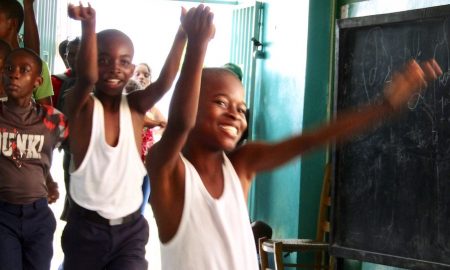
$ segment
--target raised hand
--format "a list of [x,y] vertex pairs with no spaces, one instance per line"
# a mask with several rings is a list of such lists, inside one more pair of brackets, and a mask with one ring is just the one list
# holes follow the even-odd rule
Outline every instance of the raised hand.
[[183,30],[186,34],[188,38],[189,42],[207,42],[214,37],[215,31],[215,27],[213,23],[213,18],[214,16],[209,7],[205,7],[202,3],[198,6],[193,8],[186,12],[183,8],[181,17]]
[[412,60],[407,64],[402,72],[396,72],[392,78],[391,83],[385,88],[384,93],[386,101],[391,105],[394,110],[402,106],[409,100],[412,95],[416,94],[427,87],[427,82],[433,81],[442,74],[442,70],[438,64],[433,58],[419,65],[416,61]]
[[79,6],[74,6],[76,5],[70,4],[68,6],[68,16],[73,19],[76,20],[84,21],[91,20],[95,19],[95,11],[88,2],[88,7],[83,6],[81,2],[80,2]]

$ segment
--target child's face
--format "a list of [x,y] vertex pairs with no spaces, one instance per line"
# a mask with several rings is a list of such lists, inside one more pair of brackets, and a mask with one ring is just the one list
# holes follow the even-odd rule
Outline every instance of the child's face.
[[35,58],[27,52],[19,50],[11,53],[5,60],[2,84],[3,82],[4,90],[8,97],[8,99],[16,100],[25,99],[31,99],[32,94],[34,89],[42,83],[42,78],[39,72],[39,68]]
[[134,80],[138,82],[141,86],[143,88],[147,87],[151,82],[151,74],[146,65],[139,65],[137,66],[136,66],[133,77]]
[[98,44],[99,53],[98,51],[98,65],[99,79],[96,85],[97,89],[105,93],[114,95],[121,94],[128,81],[131,77],[134,70],[134,66],[132,63],[133,53],[133,49],[131,45],[128,41],[122,38],[104,37]]
[[219,74],[206,74],[204,80],[202,80],[202,87],[197,118],[197,123],[195,128],[197,136],[208,145],[213,148],[228,151],[234,149],[241,136],[247,127],[245,115],[247,108],[244,99],[244,90],[242,85],[238,79],[233,75],[226,72],[222,72]]

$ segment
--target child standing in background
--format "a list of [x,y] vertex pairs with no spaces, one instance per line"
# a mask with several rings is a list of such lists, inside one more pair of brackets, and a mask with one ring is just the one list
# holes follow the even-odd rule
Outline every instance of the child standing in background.
[[[150,110],[146,112],[144,122],[144,127],[142,133],[141,158],[144,162],[146,154],[147,156],[148,151],[155,141],[155,132],[158,132],[158,135],[162,134],[163,131],[166,125],[166,119],[155,105]],[[125,87],[126,93],[130,93],[134,91],[138,91],[144,89],[152,83],[152,73],[151,69],[149,65],[145,63],[139,63],[135,68],[133,76],[129,81]],[[147,174],[144,178],[142,187],[144,199],[142,204],[140,208],[142,213],[144,213],[150,194],[150,187],[149,178]]]

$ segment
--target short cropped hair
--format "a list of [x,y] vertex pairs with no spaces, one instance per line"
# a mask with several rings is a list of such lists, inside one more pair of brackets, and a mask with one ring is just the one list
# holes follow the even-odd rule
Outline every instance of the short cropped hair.
[[13,54],[16,52],[21,51],[23,51],[30,55],[38,68],[38,74],[42,74],[42,61],[40,57],[32,50],[27,48],[16,48],[11,51],[6,58],[7,61],[11,56]]
[[66,39],[62,41],[61,41],[58,46],[58,52],[62,59],[63,58],[64,58],[66,51],[67,46],[69,41],[70,40]]
[[113,38],[114,39],[121,39],[127,43],[129,43],[128,44],[134,55],[134,45],[130,37],[123,32],[119,30],[115,29],[107,29],[97,33],[97,41],[98,47],[100,47],[102,43],[109,39]]
[[68,42],[66,46],[66,51],[67,51],[69,46],[71,46],[76,45],[74,46],[79,46],[81,42],[81,38],[80,37],[76,37],[73,39],[68,41]]
[[223,67],[229,70],[238,77],[240,81],[242,81],[243,75],[242,69],[237,65],[233,63],[226,63]]
[[140,63],[137,65],[140,65],[145,66],[150,74],[151,76],[152,74],[152,70],[148,64],[146,63]]

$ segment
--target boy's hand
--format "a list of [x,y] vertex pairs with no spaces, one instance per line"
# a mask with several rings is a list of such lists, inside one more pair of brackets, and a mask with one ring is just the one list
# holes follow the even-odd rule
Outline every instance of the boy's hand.
[[53,181],[47,180],[46,183],[48,191],[48,197],[47,197],[49,205],[55,202],[56,202],[60,195],[59,192],[57,183]]
[[76,20],[84,21],[91,20],[95,19],[95,11],[88,2],[88,7],[85,7],[80,3],[79,7],[72,4],[68,4],[68,16],[73,19]]
[[442,70],[434,59],[425,62],[420,66],[417,62],[413,60],[408,63],[403,71],[395,73],[390,84],[384,90],[385,99],[394,110],[399,108],[409,100],[411,96],[426,88],[427,86],[427,81],[431,81],[434,80],[442,74]]
[[207,42],[214,37],[215,31],[215,27],[213,23],[213,13],[211,12],[209,7],[205,7],[202,3],[197,8],[191,8],[187,13],[183,8],[181,17],[182,23],[182,27],[188,38],[189,42],[197,42],[202,43]]

